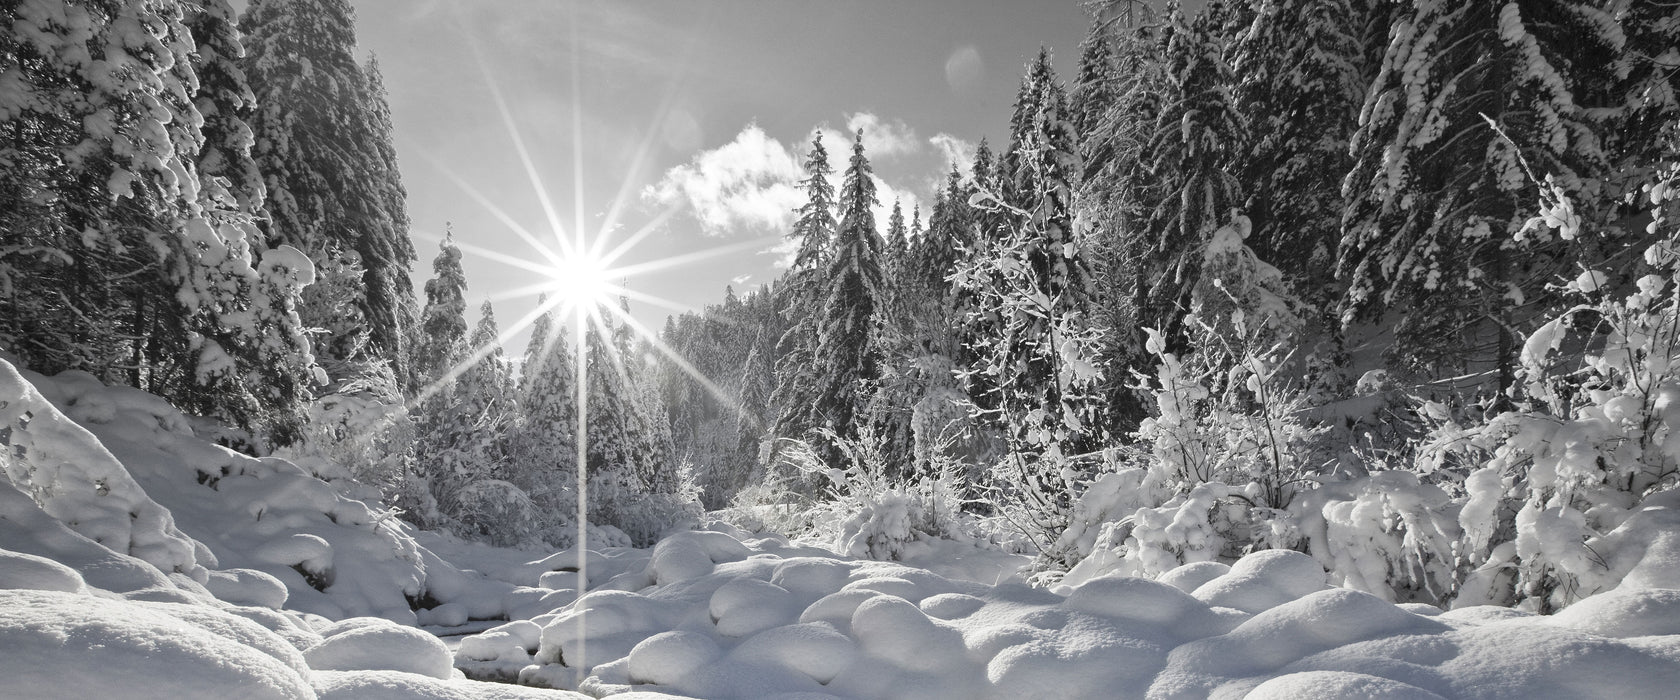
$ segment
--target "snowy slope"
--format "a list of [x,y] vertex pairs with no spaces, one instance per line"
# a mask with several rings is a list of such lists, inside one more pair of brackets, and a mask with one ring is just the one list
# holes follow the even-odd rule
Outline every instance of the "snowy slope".
[[347,698],[531,698],[621,694],[625,697],[783,698],[1496,698],[1663,697],[1680,684],[1680,590],[1662,587],[1671,575],[1639,575],[1550,617],[1486,606],[1445,611],[1334,587],[1318,562],[1294,551],[1259,552],[1229,565],[1207,561],[1173,569],[1157,581],[1099,573],[1052,591],[1000,580],[999,561],[934,547],[919,553],[918,565],[857,560],[728,528],[673,534],[648,551],[614,547],[588,553],[587,584],[581,587],[574,552],[535,553],[493,548],[409,529],[361,499],[355,484],[322,478],[281,459],[252,459],[193,437],[189,420],[155,398],[72,373],[49,379],[0,362],[0,697],[220,698]]

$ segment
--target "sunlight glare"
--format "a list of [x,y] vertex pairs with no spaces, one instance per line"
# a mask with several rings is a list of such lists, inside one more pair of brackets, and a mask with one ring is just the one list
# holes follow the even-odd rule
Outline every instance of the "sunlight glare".
[[548,289],[567,306],[582,310],[611,304],[615,287],[610,278],[611,272],[602,259],[586,250],[574,250],[567,254],[562,254],[558,263],[548,273],[550,279]]

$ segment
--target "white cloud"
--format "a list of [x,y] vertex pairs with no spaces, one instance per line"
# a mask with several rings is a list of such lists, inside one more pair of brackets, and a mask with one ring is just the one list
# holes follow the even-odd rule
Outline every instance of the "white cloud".
[[944,162],[944,168],[947,172],[951,165],[955,165],[966,178],[969,174],[976,149],[976,144],[946,133],[941,132],[928,139],[929,143],[942,154]]
[[886,120],[870,112],[856,112],[847,115],[844,131],[833,128],[825,123],[813,128],[812,134],[821,134],[832,165],[843,170],[854,144],[853,138],[859,128],[864,131],[865,154],[873,163],[921,152],[927,142],[918,137],[914,129],[901,120]]
[[[839,196],[852,145],[851,135],[820,124],[797,144],[786,144],[766,134],[757,124],[751,124],[742,129],[730,143],[696,154],[690,162],[667,170],[660,180],[642,191],[643,200],[659,205],[684,207],[700,224],[703,234],[713,236],[788,232],[806,198],[798,182],[804,178],[802,163],[810,134],[821,134],[832,167],[831,184]],[[952,158],[965,168],[974,145],[945,133],[924,139],[901,120],[889,120],[861,111],[847,116],[847,128],[864,128],[866,153],[873,162],[893,156],[936,151],[944,155],[937,172],[912,174],[908,180],[887,181],[877,173],[873,178],[879,204],[873,209],[877,230],[884,236],[895,200],[899,202],[908,221],[919,205],[925,220],[930,213],[927,202],[918,193],[941,185]],[[776,257],[780,268],[790,264],[798,242],[785,238],[761,252]]]
[[846,124],[848,136],[856,133],[859,129],[863,130],[866,153],[872,160],[890,158],[895,156],[915,153],[921,149],[923,143],[916,135],[913,129],[900,120],[884,121],[876,115],[868,112],[857,112],[848,116]]
[[784,231],[794,219],[794,210],[804,202],[797,183],[803,176],[797,153],[767,134],[755,124],[749,124],[729,143],[715,149],[700,152],[689,163],[669,169],[660,181],[642,190],[642,199],[666,206],[685,205],[708,236],[726,236],[749,232]]

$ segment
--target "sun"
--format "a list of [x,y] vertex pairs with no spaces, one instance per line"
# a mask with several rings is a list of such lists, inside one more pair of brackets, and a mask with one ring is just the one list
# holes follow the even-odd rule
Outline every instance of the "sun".
[[609,305],[616,287],[611,280],[612,272],[607,261],[588,250],[575,250],[562,253],[548,272],[548,286],[561,305],[580,310],[590,310]]

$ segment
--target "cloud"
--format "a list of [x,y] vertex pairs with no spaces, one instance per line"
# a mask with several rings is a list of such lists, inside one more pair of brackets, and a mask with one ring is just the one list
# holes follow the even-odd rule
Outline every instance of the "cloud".
[[784,231],[792,223],[795,209],[803,203],[803,195],[796,183],[804,176],[797,154],[779,141],[770,137],[756,124],[749,124],[729,143],[715,149],[699,152],[689,163],[669,169],[659,181],[642,190],[643,200],[666,206],[685,206],[701,225],[703,233],[712,236],[727,236],[750,232]]
[[[804,177],[802,162],[806,153],[765,133],[757,124],[748,124],[727,144],[697,153],[690,162],[668,169],[659,181],[643,189],[640,197],[653,205],[681,207],[700,223],[702,234],[715,237],[789,232],[797,216],[796,210],[806,202],[800,182]],[[918,193],[943,185],[945,172],[953,158],[965,168],[974,146],[959,138],[942,133],[926,140],[901,120],[883,119],[867,112],[848,114],[847,127],[865,129],[866,153],[873,162],[899,155],[937,152],[945,155],[935,173],[924,173],[919,164],[908,178],[883,179],[878,170],[873,178],[879,203],[873,210],[877,231],[885,235],[893,203],[898,200],[908,221],[919,205],[924,221],[930,214],[927,202]],[[821,124],[806,135],[822,133],[832,168],[831,183],[837,196],[841,191],[852,144],[850,135]],[[760,252],[777,258],[777,267],[787,267],[797,249],[797,242],[786,238]]]
[[944,167],[947,171],[954,164],[966,178],[971,168],[977,146],[973,143],[952,135],[942,132],[928,139],[929,143],[942,154],[944,161]]
[[884,121],[876,115],[868,112],[860,112],[849,115],[846,123],[848,135],[855,134],[859,129],[863,129],[866,152],[872,160],[885,159],[900,155],[913,154],[921,149],[922,143],[910,127],[900,120]]

